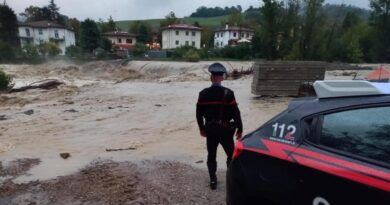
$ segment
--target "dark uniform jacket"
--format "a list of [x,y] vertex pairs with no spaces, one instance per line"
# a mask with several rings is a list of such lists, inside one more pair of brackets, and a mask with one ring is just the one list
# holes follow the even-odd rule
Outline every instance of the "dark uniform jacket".
[[[197,120],[200,130],[204,130],[206,124],[211,122],[220,120],[227,123],[233,120],[236,127],[238,133],[242,133],[242,123],[239,109],[235,99],[234,92],[229,89],[219,85],[214,85],[210,87],[203,90],[199,93],[199,96],[196,109],[196,114]],[[220,113],[222,108],[222,114]]]

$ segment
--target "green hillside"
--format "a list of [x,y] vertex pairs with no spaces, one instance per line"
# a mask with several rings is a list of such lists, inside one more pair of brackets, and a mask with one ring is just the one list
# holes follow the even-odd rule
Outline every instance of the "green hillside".
[[[201,26],[217,27],[221,26],[221,22],[227,21],[229,17],[230,16],[221,16],[217,17],[212,17],[206,18],[198,17],[194,18],[190,17],[181,18],[180,20],[184,23],[193,24],[197,21]],[[125,21],[118,21],[117,20],[116,25],[124,31],[128,31],[129,24],[137,20],[127,20]],[[138,20],[140,21],[146,22],[150,24],[153,28],[157,28],[160,26],[160,22],[164,20],[165,19],[149,19],[147,20]]]

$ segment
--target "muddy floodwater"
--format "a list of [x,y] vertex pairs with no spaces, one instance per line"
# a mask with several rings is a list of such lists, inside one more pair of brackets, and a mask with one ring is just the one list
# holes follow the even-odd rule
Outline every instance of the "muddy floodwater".
[[[225,153],[219,148],[218,156],[220,183],[218,190],[214,192],[209,191],[206,164],[206,152],[205,139],[200,136],[195,117],[195,107],[199,91],[211,85],[206,70],[209,62],[193,63],[170,63],[165,62],[149,63],[134,62],[124,65],[114,62],[100,62],[84,65],[77,65],[66,62],[52,62],[42,65],[0,65],[3,70],[14,75],[16,86],[23,86],[35,81],[46,79],[58,79],[66,83],[56,89],[48,90],[33,90],[17,93],[0,95],[0,204],[224,204]],[[249,133],[286,108],[291,98],[257,98],[251,94],[252,75],[247,75],[235,80],[230,79],[223,82],[224,86],[231,88],[234,92],[241,111],[245,133]],[[224,64],[231,69],[243,70],[251,68],[252,62],[232,62]],[[60,158],[60,153],[70,153],[67,159]]]

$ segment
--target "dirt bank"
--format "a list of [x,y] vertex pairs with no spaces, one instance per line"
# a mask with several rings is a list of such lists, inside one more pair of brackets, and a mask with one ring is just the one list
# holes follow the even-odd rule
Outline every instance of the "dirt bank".
[[29,169],[15,170],[15,164],[22,168],[28,168],[37,164],[37,159],[25,159],[15,161],[8,167],[0,167],[0,171],[4,172],[3,176],[11,177],[4,181],[0,189],[0,204],[8,205],[39,204],[93,204],[97,205],[114,204],[198,204],[224,204],[224,174],[218,173],[221,179],[219,189],[215,191],[211,191],[207,186],[207,173],[203,170],[196,169],[190,166],[181,164],[176,162],[167,162],[149,161],[136,165],[132,163],[126,162],[119,163],[110,161],[97,161],[92,163],[78,172],[71,175],[45,181],[34,181],[22,184],[16,184],[12,182],[12,178],[24,173]]
[[[132,80],[143,81],[171,82],[198,81],[209,80],[209,75],[207,71],[208,66],[212,63],[208,61],[195,63],[183,62],[146,61],[130,61],[116,60],[114,61],[97,61],[80,64],[64,61],[53,61],[37,65],[0,65],[1,69],[14,76],[16,83],[16,87],[21,86],[31,82],[49,78],[60,79],[64,81],[68,84],[77,85],[84,85],[94,81],[100,81],[102,80],[120,82]],[[253,62],[222,62],[230,73],[234,70],[241,71],[251,70]],[[19,79],[24,79],[21,83]]]

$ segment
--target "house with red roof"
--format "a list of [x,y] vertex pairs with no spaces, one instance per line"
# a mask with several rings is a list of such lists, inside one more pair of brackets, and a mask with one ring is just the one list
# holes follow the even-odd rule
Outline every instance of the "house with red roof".
[[170,25],[166,27],[162,28],[162,48],[165,49],[174,49],[178,47],[185,46],[192,46],[197,48],[201,48],[201,28],[194,26],[186,24],[176,24],[174,25]]
[[49,21],[36,21],[34,22],[20,23],[18,27],[19,33],[20,42],[22,47],[25,45],[30,43],[34,45],[38,45],[42,43],[49,42],[53,42],[62,50],[61,54],[64,55],[67,47],[72,46],[70,45],[75,45],[76,40],[75,38],[75,34],[73,30],[57,23]]

